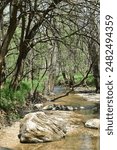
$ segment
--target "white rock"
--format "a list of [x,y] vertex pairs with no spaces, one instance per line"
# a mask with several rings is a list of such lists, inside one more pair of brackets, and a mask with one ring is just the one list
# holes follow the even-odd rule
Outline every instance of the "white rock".
[[100,119],[91,119],[89,120],[85,123],[85,127],[92,128],[98,128],[96,129],[100,128]]
[[71,128],[73,130],[74,128],[72,127],[79,125],[79,120],[81,123],[81,119],[79,119],[79,117],[80,115],[77,116],[77,115],[73,113],[73,111],[48,111],[44,112],[40,112],[30,113],[26,115],[25,116],[22,120],[20,125],[20,129],[18,137],[19,137],[20,141],[20,142],[25,143],[29,143],[46,142],[58,140],[64,137],[69,132],[71,132]]
[[61,129],[60,121],[57,122],[57,125],[55,121],[48,117],[48,115],[47,115],[43,112],[38,112],[36,113],[31,113],[26,115],[22,121],[20,127],[20,132],[19,134],[20,142],[26,143],[25,142],[31,143],[30,142],[34,143],[41,142],[45,142],[54,141],[60,139],[65,136],[65,134],[62,128]]
[[83,110],[86,108],[84,106],[80,106],[80,109]]
[[73,107],[71,106],[67,106],[67,107],[69,111],[73,111]]
[[53,106],[51,105],[47,105],[43,107],[43,110],[52,110],[53,108]]
[[38,109],[41,109],[43,106],[43,104],[35,104],[34,107]]

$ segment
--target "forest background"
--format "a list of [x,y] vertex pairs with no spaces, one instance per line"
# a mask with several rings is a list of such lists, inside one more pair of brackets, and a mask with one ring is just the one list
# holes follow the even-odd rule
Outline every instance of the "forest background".
[[63,86],[68,87],[73,90],[76,86],[91,86],[95,87],[95,91],[99,92],[100,88],[99,51],[100,42],[99,44],[99,15],[100,5],[99,0],[23,0],[2,0],[0,3],[0,109],[7,111],[12,111],[17,112],[18,108],[26,104],[26,99],[28,95],[35,97],[36,93],[42,94],[44,96],[51,95],[55,86]]

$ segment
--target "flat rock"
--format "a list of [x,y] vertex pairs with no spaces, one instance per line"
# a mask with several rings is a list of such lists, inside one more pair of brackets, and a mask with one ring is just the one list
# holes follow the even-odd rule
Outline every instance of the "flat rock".
[[100,128],[100,119],[94,118],[96,119],[90,119],[85,123],[85,127],[92,128],[98,128],[96,129]]

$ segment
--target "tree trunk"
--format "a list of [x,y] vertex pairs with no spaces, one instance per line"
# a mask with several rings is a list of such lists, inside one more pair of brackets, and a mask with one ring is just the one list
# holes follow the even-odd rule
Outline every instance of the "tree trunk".
[[91,60],[93,64],[92,68],[94,79],[96,90],[96,92],[99,92],[100,90],[100,76],[99,61],[99,57],[96,47],[95,43],[91,42],[92,43],[89,43],[88,49]]
[[3,57],[2,59],[0,55],[0,89],[4,87],[3,86],[5,81],[5,60],[4,62]]
[[65,84],[68,84],[68,79],[66,73],[66,71],[64,70],[62,70],[62,74]]
[[20,48],[20,53],[18,58],[17,61],[15,69],[15,73],[12,79],[10,86],[11,87],[15,90],[18,88],[19,84],[20,81],[23,73],[23,68],[26,56],[27,56],[28,52],[32,49],[34,45],[32,44],[30,45],[32,39],[33,42],[33,39],[35,36],[37,32],[37,30],[42,24],[45,19],[45,18],[49,12],[55,9],[57,4],[61,2],[61,0],[56,0],[58,1],[54,1],[54,3],[52,2],[50,6],[45,10],[47,11],[44,11],[42,15],[36,24],[34,24],[34,25],[31,29],[30,28],[26,34],[24,41],[25,42],[21,41]]
[[29,47],[28,49],[26,42],[25,44],[25,41],[20,50],[20,51],[17,61],[15,69],[15,72],[12,79],[10,84],[10,88],[14,89],[12,90],[17,90],[17,89],[19,86],[19,84],[22,78],[23,74],[24,65],[26,57],[29,51]]
[[50,69],[48,71],[48,78],[46,82],[45,89],[44,95],[45,93],[45,95],[49,95],[53,92],[55,84],[56,78],[57,63],[57,58],[58,48],[57,41],[54,41],[53,44],[53,49],[50,60]]
[[10,1],[8,0],[4,3],[4,5],[2,9],[0,9],[0,31],[1,29],[0,36],[0,87],[1,87],[4,81],[5,71],[4,72],[5,68],[5,57],[8,52],[8,48],[12,38],[16,29],[18,21],[17,18],[17,12],[18,8],[17,5],[18,1],[17,0],[13,0],[14,4],[12,7],[12,9],[10,19],[10,23],[8,27],[7,31],[5,35],[3,33],[4,29],[3,26],[4,28],[3,23],[4,19],[3,18],[3,11],[7,5]]

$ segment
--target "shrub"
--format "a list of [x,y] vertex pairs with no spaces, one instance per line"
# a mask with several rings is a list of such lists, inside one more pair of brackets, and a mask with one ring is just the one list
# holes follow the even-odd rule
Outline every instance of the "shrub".
[[75,83],[78,83],[83,79],[83,75],[80,73],[76,74],[75,73],[74,80],[75,78]]
[[[88,77],[85,82],[86,84],[86,85],[90,86],[94,86],[95,85],[94,80],[94,78],[92,74],[89,74]],[[74,76],[75,80],[75,83],[78,83],[84,78],[82,74],[79,73]]]
[[25,99],[27,95],[30,90],[30,88],[27,84],[22,82],[18,90],[16,91],[11,90],[13,89],[9,89],[9,86],[8,81],[4,86],[2,90],[1,88],[0,95],[0,108],[4,109],[5,110],[12,110],[18,107],[18,106],[22,106],[24,104],[25,100]]
[[95,86],[95,83],[94,78],[92,74],[89,74],[87,79],[86,80],[86,84],[89,86]]

